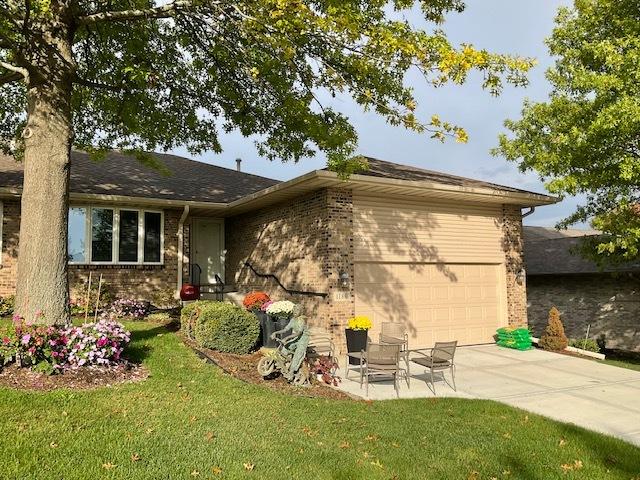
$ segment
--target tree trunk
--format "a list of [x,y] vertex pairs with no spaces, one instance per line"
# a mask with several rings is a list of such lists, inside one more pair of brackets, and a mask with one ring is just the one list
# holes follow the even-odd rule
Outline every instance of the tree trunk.
[[[29,82],[27,96],[28,103],[27,122],[24,132],[24,175],[22,196],[16,300],[16,313],[29,322],[49,324],[65,324],[69,322],[69,297],[68,290],[67,251],[70,155],[72,136],[71,103],[73,64],[71,49],[71,35],[63,23],[54,23],[43,35],[48,41],[49,46],[46,52],[33,52],[32,65],[36,65]],[[58,55],[51,53],[51,48],[56,48]]]

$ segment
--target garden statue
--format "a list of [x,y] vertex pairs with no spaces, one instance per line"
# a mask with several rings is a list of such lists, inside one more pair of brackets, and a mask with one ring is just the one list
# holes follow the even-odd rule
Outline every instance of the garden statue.
[[[275,339],[279,344],[276,350],[268,353],[262,358],[258,364],[258,371],[263,377],[267,377],[277,369],[290,382],[299,385],[305,385],[309,383],[310,379],[310,373],[308,368],[304,363],[310,339],[310,334],[309,329],[306,323],[306,319],[302,312],[300,307],[296,306],[291,319],[283,329],[272,333],[271,338]],[[289,331],[292,331],[288,336],[280,337]]]

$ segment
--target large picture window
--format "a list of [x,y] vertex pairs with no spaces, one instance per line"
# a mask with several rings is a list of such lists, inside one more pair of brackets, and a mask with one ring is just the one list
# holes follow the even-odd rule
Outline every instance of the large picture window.
[[162,252],[163,244],[163,212],[128,209],[122,209],[99,207],[73,207],[69,208],[69,262],[79,264],[161,264],[163,260]]

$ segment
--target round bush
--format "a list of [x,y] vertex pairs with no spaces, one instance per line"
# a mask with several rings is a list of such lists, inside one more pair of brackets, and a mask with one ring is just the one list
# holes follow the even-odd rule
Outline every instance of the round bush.
[[223,352],[240,354],[249,353],[257,343],[260,331],[259,320],[255,315],[233,304],[220,302],[210,302],[202,307],[195,326],[195,339],[198,344],[206,348],[214,349]]

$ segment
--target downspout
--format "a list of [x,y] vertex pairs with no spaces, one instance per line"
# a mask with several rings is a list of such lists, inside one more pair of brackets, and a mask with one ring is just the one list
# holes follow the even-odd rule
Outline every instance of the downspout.
[[185,205],[183,212],[179,220],[178,227],[177,235],[178,239],[178,264],[177,281],[176,298],[179,298],[181,287],[182,289],[183,277],[184,249],[183,245],[184,231],[184,223],[189,213],[190,208],[189,205]]
[[528,211],[522,214],[521,217],[524,218],[534,213],[535,211],[535,206],[530,206]]

